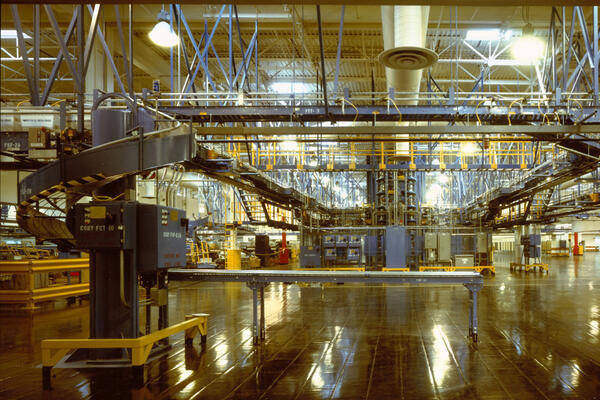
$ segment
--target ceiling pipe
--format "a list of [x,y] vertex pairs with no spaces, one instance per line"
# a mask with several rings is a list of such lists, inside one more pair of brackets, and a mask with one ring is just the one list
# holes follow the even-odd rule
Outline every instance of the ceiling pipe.
[[398,92],[418,92],[423,69],[428,67],[437,61],[438,55],[433,51],[424,47],[428,23],[429,6],[381,6],[382,26],[384,45],[384,50],[378,57],[380,63],[386,67],[386,75],[388,87]]
[[[387,87],[395,92],[408,92],[415,93],[419,92],[423,69],[429,67],[438,60],[438,55],[432,50],[425,48],[426,35],[428,26],[429,6],[381,6],[381,13],[384,50],[378,57],[379,62],[385,67]],[[400,160],[408,156],[409,143],[396,143],[396,153],[401,155]],[[396,102],[402,105],[416,105],[418,94],[413,95],[401,95],[405,98],[414,98],[414,100],[407,100]],[[400,123],[400,125],[408,125],[408,123]]]

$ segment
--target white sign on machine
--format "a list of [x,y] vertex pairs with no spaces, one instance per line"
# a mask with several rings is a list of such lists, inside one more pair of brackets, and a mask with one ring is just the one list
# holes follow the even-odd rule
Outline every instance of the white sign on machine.
[[27,115],[20,115],[21,121],[21,126],[24,128],[44,127],[49,128],[53,128],[54,120],[54,115],[48,114],[31,114]]

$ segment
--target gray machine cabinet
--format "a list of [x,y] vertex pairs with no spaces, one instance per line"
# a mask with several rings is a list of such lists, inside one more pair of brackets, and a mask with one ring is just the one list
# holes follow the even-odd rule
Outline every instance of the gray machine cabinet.
[[137,203],[131,202],[115,201],[117,202],[93,202],[85,204],[76,204],[69,213],[68,218],[69,227],[75,239],[77,248],[94,250],[111,249],[134,250],[136,245],[136,209]]
[[424,241],[424,245],[425,249],[437,249],[437,236],[435,232],[426,232],[425,234]]
[[474,265],[474,256],[472,255],[467,255],[464,254],[460,255],[456,255],[455,258],[455,266],[460,267],[473,267]]
[[437,237],[438,241],[438,257],[439,261],[451,261],[451,234],[448,232],[440,232]]
[[182,267],[186,265],[186,245],[185,241],[187,224],[185,217],[185,211],[163,206],[123,201],[113,202],[94,202],[86,204],[76,204],[69,214],[69,224],[75,238],[77,248],[95,250],[136,250],[138,272],[152,271],[163,268]]
[[187,221],[185,217],[185,211],[164,206],[148,204],[138,204],[138,270],[142,272],[165,268],[182,267],[186,266],[186,246],[185,242]]
[[488,250],[488,233],[486,232],[478,232],[476,235],[476,251],[479,253],[486,253]]
[[321,246],[300,246],[300,267],[321,267]]
[[406,268],[407,242],[406,228],[401,226],[387,226],[385,229],[385,246],[386,268]]

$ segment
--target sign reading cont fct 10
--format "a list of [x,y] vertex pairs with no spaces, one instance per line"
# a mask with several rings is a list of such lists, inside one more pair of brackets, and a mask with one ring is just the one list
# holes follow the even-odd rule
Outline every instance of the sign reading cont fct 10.
[[187,224],[184,211],[164,206],[123,201],[113,202],[95,202],[75,205],[69,214],[68,219],[69,227],[75,238],[77,248],[100,251],[122,250],[134,252],[138,272],[146,272],[164,268],[177,267],[184,267],[186,262],[185,243]]

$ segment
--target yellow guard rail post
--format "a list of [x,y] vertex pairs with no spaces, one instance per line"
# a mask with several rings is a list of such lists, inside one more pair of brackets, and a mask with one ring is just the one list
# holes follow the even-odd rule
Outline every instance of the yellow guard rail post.
[[42,357],[43,389],[47,390],[51,389],[51,370],[69,351],[79,349],[113,349],[126,348],[131,349],[131,364],[133,377],[136,385],[140,386],[144,384],[144,365],[149,356],[154,344],[159,341],[181,331],[185,331],[185,346],[191,345],[195,336],[200,333],[202,345],[206,342],[208,314],[199,314],[186,315],[184,321],[161,330],[137,338],[121,339],[116,338],[96,339],[47,339],[41,341]]

